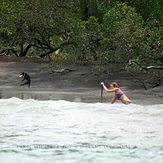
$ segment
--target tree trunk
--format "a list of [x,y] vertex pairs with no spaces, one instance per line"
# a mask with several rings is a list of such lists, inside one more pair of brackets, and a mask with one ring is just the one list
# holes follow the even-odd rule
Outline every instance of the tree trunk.
[[27,55],[28,51],[31,47],[33,45],[29,44],[20,54],[19,56],[21,57],[25,57]]
[[58,48],[51,49],[47,52],[43,54],[40,55],[41,59],[42,58],[56,51],[62,47],[56,47]]
[[1,52],[0,53],[0,54],[5,55],[9,55],[10,53],[11,52],[15,54],[15,56],[19,57],[18,56],[18,55],[16,51],[14,49],[10,48],[8,49],[6,49]]

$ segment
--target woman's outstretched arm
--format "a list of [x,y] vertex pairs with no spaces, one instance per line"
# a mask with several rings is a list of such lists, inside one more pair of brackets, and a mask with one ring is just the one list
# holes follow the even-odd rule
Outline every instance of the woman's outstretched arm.
[[106,92],[115,92],[116,90],[116,88],[110,89],[107,88],[103,82],[101,82],[101,85]]

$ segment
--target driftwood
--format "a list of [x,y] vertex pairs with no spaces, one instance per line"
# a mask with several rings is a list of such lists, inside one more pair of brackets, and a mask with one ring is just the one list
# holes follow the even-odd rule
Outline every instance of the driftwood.
[[129,65],[131,65],[133,63],[137,64],[137,65],[143,69],[147,70],[154,69],[163,69],[163,66],[149,66],[147,67],[143,66],[137,62],[135,61],[129,60]]
[[[136,79],[139,83],[141,83],[145,90],[149,89],[148,88],[147,85],[151,85],[150,88],[153,88],[161,85],[162,83],[162,81],[163,77],[159,75],[160,76],[155,76],[155,79],[152,83],[152,79],[150,79],[144,80],[138,77],[136,76],[138,75],[135,75],[131,74],[132,77]],[[147,70],[154,69],[163,69],[163,66],[149,66],[147,67],[143,66],[135,61],[129,60],[129,65],[131,65],[133,63],[137,64],[137,65],[143,69],[149,71]]]
[[154,88],[159,86],[163,83],[162,82],[163,77],[159,76],[154,77],[156,78],[151,78],[146,80],[141,77],[138,77],[138,75],[133,74],[135,75],[131,74],[130,74],[136,81],[137,82],[141,84],[145,90],[148,90],[150,88]]
[[149,69],[163,69],[163,66],[150,66],[146,67],[147,71]]
[[136,76],[137,75],[130,74],[136,81],[137,82],[141,83],[141,84],[146,91],[148,89],[144,80]]
[[64,68],[60,70],[53,70],[48,74],[57,73],[62,73],[60,74],[64,73],[67,73],[73,71],[73,70],[68,68]]
[[148,81],[145,83],[150,84],[152,85],[152,88],[159,86],[162,84],[162,77],[160,76],[158,76],[155,80],[154,82]]

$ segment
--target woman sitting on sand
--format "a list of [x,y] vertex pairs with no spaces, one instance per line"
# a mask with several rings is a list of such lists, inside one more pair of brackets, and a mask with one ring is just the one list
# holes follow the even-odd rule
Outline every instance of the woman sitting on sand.
[[101,82],[101,85],[105,91],[109,93],[110,92],[115,92],[115,94],[112,99],[111,102],[112,105],[116,100],[122,100],[120,101],[124,104],[129,104],[131,102],[129,98],[124,94],[122,90],[121,90],[116,82],[114,82],[111,84],[109,89],[107,88],[103,82]]

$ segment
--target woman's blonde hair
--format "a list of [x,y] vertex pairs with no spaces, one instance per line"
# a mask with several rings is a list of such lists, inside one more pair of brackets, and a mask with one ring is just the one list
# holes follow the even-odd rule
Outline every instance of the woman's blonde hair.
[[115,82],[112,82],[113,87],[117,87],[118,89],[119,85]]

